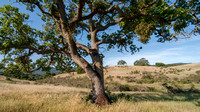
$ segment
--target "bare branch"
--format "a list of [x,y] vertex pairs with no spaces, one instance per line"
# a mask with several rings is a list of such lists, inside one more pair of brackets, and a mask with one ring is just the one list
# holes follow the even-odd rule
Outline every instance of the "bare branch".
[[90,30],[89,26],[83,23],[80,23],[79,26],[89,33],[89,28]]
[[78,48],[79,48],[85,51],[89,54],[90,54],[90,49],[86,46],[80,43],[76,42],[77,49]]
[[51,14],[45,11],[42,7],[38,1],[30,0],[19,0],[20,2],[24,2],[36,5],[42,13],[47,15],[51,16]]
[[35,2],[37,3],[33,3],[36,5],[37,5],[37,6],[40,10],[42,13],[47,15],[52,16],[51,14],[45,11],[44,10],[40,5],[39,2]]

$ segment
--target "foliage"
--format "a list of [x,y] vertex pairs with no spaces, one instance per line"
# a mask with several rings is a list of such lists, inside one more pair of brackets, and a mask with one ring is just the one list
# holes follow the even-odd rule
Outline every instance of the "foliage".
[[75,69],[75,72],[79,73],[77,74],[82,74],[86,72],[81,68],[81,67],[77,65]]
[[155,66],[160,67],[164,67],[166,65],[163,63],[155,63]]
[[117,64],[118,65],[126,65],[127,64],[126,61],[122,60],[119,60]]
[[150,65],[148,61],[149,60],[144,59],[146,58],[141,58],[140,60],[136,60],[134,63],[135,66],[149,66]]
[[[64,2],[60,2],[63,6],[65,10],[63,13],[60,13],[62,9],[58,5],[54,0],[37,1],[32,2],[31,0],[17,0],[15,1],[20,2],[27,6],[27,10],[34,12],[37,7],[41,12],[38,14],[44,22],[40,25],[43,26],[43,30],[33,28],[26,23],[30,18],[28,14],[20,13],[18,8],[7,5],[0,8],[0,53],[6,56],[2,61],[3,65],[7,68],[6,64],[14,63],[8,66],[14,66],[14,72],[30,73],[37,69],[41,69],[45,71],[49,70],[50,65],[63,72],[70,72],[74,65],[74,63],[70,55],[72,53],[69,42],[64,34],[64,30],[61,30],[61,26],[65,26],[65,31],[69,28],[71,29],[70,33],[72,33],[72,40],[78,47],[76,50],[80,56],[84,56],[91,55],[87,51],[92,48],[91,39],[91,32],[96,32],[96,45],[107,44],[107,50],[114,48],[118,48],[120,52],[125,50],[133,53],[138,51],[142,48],[135,46],[133,42],[136,38],[143,43],[147,43],[153,34],[158,37],[158,41],[162,42],[189,35],[199,33],[199,20],[198,16],[200,12],[199,9],[199,1],[193,1],[189,2],[183,1],[174,2],[174,4],[169,1],[161,0],[146,0],[132,1],[128,0],[112,1],[108,0],[92,1],[87,1],[89,0],[79,2],[73,0],[67,4]],[[84,40],[87,45],[78,44],[78,37],[84,32],[87,36]],[[42,57],[35,61],[35,62],[30,58],[34,53],[38,54]],[[121,25],[112,32],[105,31],[112,26],[118,25],[117,24]],[[190,33],[185,32],[191,25],[193,28]],[[64,18],[65,22],[61,22],[59,21]],[[59,13],[64,15],[60,17]],[[91,18],[93,22],[89,22]]]

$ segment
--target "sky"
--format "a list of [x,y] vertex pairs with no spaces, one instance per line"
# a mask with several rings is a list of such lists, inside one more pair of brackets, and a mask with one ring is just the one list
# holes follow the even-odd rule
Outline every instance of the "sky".
[[[138,52],[132,55],[131,54],[130,52],[125,52],[121,53],[117,52],[117,49],[109,50],[111,51],[102,50],[102,54],[103,53],[105,57],[103,62],[104,66],[108,66],[117,65],[118,60],[123,60],[127,62],[127,65],[132,65],[135,61],[140,59],[143,58],[147,59],[150,63],[152,65],[153,65],[157,62],[161,62],[166,64],[177,63],[199,63],[200,61],[200,35],[196,35],[198,36],[193,36],[189,39],[181,39],[177,41],[173,41],[162,43],[157,43],[155,37],[151,39],[148,44],[143,44],[136,42],[137,47],[138,46],[142,46],[142,49]],[[9,4],[16,7],[19,7],[19,11],[24,13],[28,13],[29,14],[31,19],[28,23],[30,25],[34,28],[41,29],[42,29],[41,25],[42,21],[39,19],[41,18],[36,15],[36,13],[30,13],[30,11],[26,11],[24,5],[17,3],[13,2],[13,0],[11,0],[11,2],[8,1],[10,0],[1,0],[0,5],[0,7],[6,4]],[[38,58],[38,55],[34,55],[33,58],[36,59]],[[91,61],[88,56],[86,58],[87,60]],[[0,60],[3,59],[3,56],[0,56]]]

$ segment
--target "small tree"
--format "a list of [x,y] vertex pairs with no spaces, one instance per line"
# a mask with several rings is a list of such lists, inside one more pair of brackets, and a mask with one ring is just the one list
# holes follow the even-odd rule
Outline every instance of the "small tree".
[[155,66],[160,67],[164,67],[166,65],[163,63],[155,63]]
[[126,61],[122,60],[119,60],[117,64],[118,65],[126,65],[127,64]]
[[139,66],[149,66],[150,65],[148,60],[144,59],[146,58],[141,58],[140,60],[136,60],[134,63],[134,65]]

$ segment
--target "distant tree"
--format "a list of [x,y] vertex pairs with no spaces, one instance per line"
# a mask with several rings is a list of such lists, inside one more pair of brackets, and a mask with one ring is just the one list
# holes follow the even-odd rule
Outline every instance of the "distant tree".
[[150,65],[148,60],[144,59],[146,58],[141,58],[140,60],[136,60],[134,63],[134,65],[139,66],[149,66]]
[[160,67],[162,67],[166,65],[163,63],[155,63],[155,66]]
[[82,74],[86,72],[81,68],[81,67],[77,65],[75,69],[75,72],[79,73],[77,74]]
[[122,60],[119,60],[117,64],[118,65],[126,65],[127,64],[126,61]]

